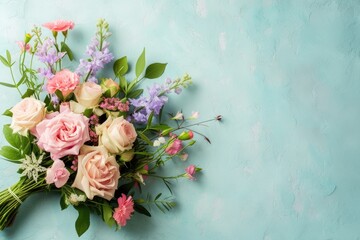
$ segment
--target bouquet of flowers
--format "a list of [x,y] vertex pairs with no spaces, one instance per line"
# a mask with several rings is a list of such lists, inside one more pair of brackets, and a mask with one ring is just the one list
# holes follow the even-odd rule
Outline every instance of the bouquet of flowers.
[[[20,50],[16,69],[11,53],[7,50],[5,55],[0,57],[2,64],[10,70],[12,82],[0,82],[1,85],[14,89],[20,94],[22,100],[3,114],[11,118],[11,124],[4,125],[3,132],[9,146],[2,146],[0,154],[4,159],[19,165],[20,180],[12,186],[0,192],[0,231],[11,225],[21,204],[34,192],[58,191],[61,196],[60,200],[61,210],[71,205],[78,211],[78,218],[75,223],[77,233],[80,237],[90,226],[90,211],[100,215],[106,224],[119,228],[125,225],[135,211],[150,217],[150,208],[152,204],[164,212],[174,207],[175,203],[172,197],[163,197],[162,193],[148,194],[144,197],[141,190],[145,185],[146,178],[153,178],[161,180],[171,193],[171,181],[180,178],[195,179],[195,174],[202,169],[192,164],[176,176],[162,176],[157,173],[168,161],[176,158],[185,161],[188,157],[187,148],[195,144],[194,133],[211,141],[192,127],[208,122],[222,120],[220,115],[208,120],[197,122],[198,113],[194,112],[187,117],[180,111],[175,114],[162,112],[170,94],[174,92],[178,94],[193,82],[188,74],[173,80],[167,77],[163,84],[154,84],[145,91],[140,86],[145,79],[153,79],[161,77],[167,65],[163,63],[152,63],[146,67],[145,48],[141,53],[134,68],[134,74],[130,76],[127,56],[114,60],[114,55],[110,52],[108,39],[111,35],[108,23],[102,19],[98,22],[96,35],[86,49],[86,55],[72,71],[63,66],[70,66],[75,56],[66,41],[75,24],[70,21],[57,21],[44,24],[51,34],[43,34],[41,28],[35,26],[30,33],[26,34],[24,40],[18,42]],[[109,62],[113,62],[113,78],[98,78],[99,71]],[[15,68],[19,73],[14,73]]]

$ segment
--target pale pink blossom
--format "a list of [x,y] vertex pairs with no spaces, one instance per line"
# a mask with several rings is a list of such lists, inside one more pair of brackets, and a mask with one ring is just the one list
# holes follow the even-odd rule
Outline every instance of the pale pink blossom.
[[67,69],[63,69],[55,74],[48,82],[47,87],[47,91],[51,94],[55,93],[57,89],[58,90],[61,91],[62,95],[66,97],[75,90],[75,89],[79,83],[80,82],[79,77],[76,73],[74,73]]
[[179,156],[182,161],[186,161],[187,160],[189,155],[187,154],[189,153],[184,153],[186,152],[183,153]]
[[55,160],[53,164],[50,168],[47,169],[46,179],[46,183],[49,184],[50,184],[54,183],[57,188],[61,188],[64,184],[65,185],[68,180],[70,175],[69,171],[65,168],[65,165],[63,161],[59,160]]
[[123,226],[125,226],[128,219],[129,220],[131,216],[131,215],[134,211],[134,205],[133,201],[132,196],[126,197],[125,193],[124,195],[123,193],[122,196],[118,198],[118,208],[115,208],[115,213],[114,211],[113,217],[118,224],[118,225]]
[[99,145],[104,145],[110,153],[118,154],[128,150],[132,149],[134,143],[137,137],[136,131],[132,123],[131,123],[126,120],[122,116],[115,118],[109,117],[104,123],[96,127],[96,132],[99,136]]
[[16,41],[16,42],[18,45],[21,51],[22,52],[26,52],[24,51],[30,52],[31,47],[30,44],[25,44],[25,42],[23,41]]
[[173,140],[165,150],[166,153],[170,155],[175,155],[180,152],[183,147],[182,142],[182,141],[178,139],[174,139],[176,140]]
[[199,117],[199,113],[197,112],[192,112],[192,115],[188,118],[191,119],[197,119]]
[[70,21],[62,20],[55,20],[57,21],[50,22],[43,24],[43,26],[51,30],[51,31],[60,32],[66,31],[70,29],[73,29],[74,25],[74,22]]
[[179,112],[177,112],[177,114],[172,118],[170,119],[177,120],[182,120],[183,118],[183,113]]
[[190,165],[185,169],[186,173],[186,177],[190,179],[191,180],[195,180],[196,166],[194,165]]
[[78,157],[78,161],[77,172],[76,177],[72,186],[79,189],[83,191],[89,199],[93,199],[96,195],[110,201],[113,198],[115,191],[118,187],[118,181],[120,177],[119,165],[118,165],[114,156],[108,153],[108,152],[104,146],[88,146],[84,145],[81,149]]
[[69,107],[65,104],[61,104],[60,108],[60,112],[56,112],[49,114],[47,114],[45,119],[38,124],[32,133],[38,138],[37,144],[40,149],[44,150],[50,153],[53,160],[59,159],[67,155],[78,155],[80,149],[86,141],[90,140],[88,126],[88,118],[87,118],[81,114],[77,114],[70,111]]
[[29,130],[33,130],[37,124],[41,122],[44,119],[46,111],[45,106],[43,102],[31,97],[27,97],[22,100],[18,103],[10,110],[12,113],[12,121],[10,127],[14,133],[18,133],[22,135],[26,136]]

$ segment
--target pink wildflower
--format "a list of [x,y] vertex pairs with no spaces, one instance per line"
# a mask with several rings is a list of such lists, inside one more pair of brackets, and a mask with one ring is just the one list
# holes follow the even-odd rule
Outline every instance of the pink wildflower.
[[125,112],[129,111],[129,101],[122,103],[120,99],[116,98],[105,98],[100,104],[99,106],[104,109],[106,109],[112,111],[118,111]]
[[19,41],[15,42],[17,43],[22,53],[23,52],[25,51],[30,52],[31,47],[30,44],[25,44],[25,42],[23,41]]
[[196,166],[194,165],[190,165],[185,169],[186,173],[186,177],[191,180],[195,180],[195,176],[194,178],[196,171]]
[[78,160],[77,155],[72,162],[72,164],[71,168],[73,171],[77,171],[78,165]]
[[169,145],[165,150],[166,153],[170,155],[175,155],[180,152],[183,147],[182,142],[182,141],[178,139],[174,139],[176,140],[173,140],[173,142],[169,144]]
[[123,193],[122,196],[118,198],[118,208],[115,208],[115,213],[114,211],[113,217],[118,224],[118,225],[123,226],[127,225],[126,224],[126,221],[130,219],[131,215],[134,211],[134,205],[133,201],[132,196],[126,197],[125,193],[124,195]]
[[182,161],[186,161],[187,160],[189,155],[187,154],[189,153],[183,153],[179,156]]
[[90,141],[95,145],[99,144],[98,143],[98,139],[99,137],[96,133],[96,132],[91,129],[89,129],[89,130]]
[[62,20],[56,20],[58,21],[50,22],[43,24],[43,26],[51,30],[52,31],[58,32],[62,32],[73,29],[74,25],[74,22],[70,21]]
[[92,115],[89,119],[89,123],[90,125],[94,125],[94,126],[98,124],[99,122],[99,117],[98,116],[94,114],[95,115]]

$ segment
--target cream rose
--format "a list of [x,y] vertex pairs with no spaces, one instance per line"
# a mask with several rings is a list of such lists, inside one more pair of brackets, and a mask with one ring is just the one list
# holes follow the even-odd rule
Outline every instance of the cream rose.
[[117,118],[113,119],[110,117],[102,124],[96,127],[96,132],[99,136],[99,145],[104,145],[110,153],[118,154],[128,150],[132,149],[134,141],[136,140],[137,134],[133,125],[121,116]]
[[11,111],[13,115],[12,118],[12,122],[10,126],[14,133],[18,133],[25,136],[29,130],[31,130],[40,122],[44,119],[46,110],[45,109],[45,104],[42,102],[33,98],[29,97],[25,98],[14,106],[10,111]]
[[118,181],[120,177],[119,165],[117,163],[114,156],[110,155],[104,146],[100,146],[94,147],[85,145],[81,148],[80,153],[78,157],[78,168],[76,177],[74,182],[71,186],[79,189],[83,191],[89,199],[93,199],[95,196],[99,196],[107,200],[111,200],[118,186]]
[[91,82],[85,82],[76,87],[74,91],[75,96],[78,103],[86,108],[90,108],[95,107],[99,103],[102,92],[101,86],[95,83]]

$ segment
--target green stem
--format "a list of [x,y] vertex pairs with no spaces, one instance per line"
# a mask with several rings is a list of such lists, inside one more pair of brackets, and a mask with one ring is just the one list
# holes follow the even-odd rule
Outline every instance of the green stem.
[[14,84],[16,88],[20,95],[21,97],[23,95],[20,90],[19,87],[18,87],[16,82],[15,79],[12,69],[12,66],[8,67],[10,68],[11,76]]

